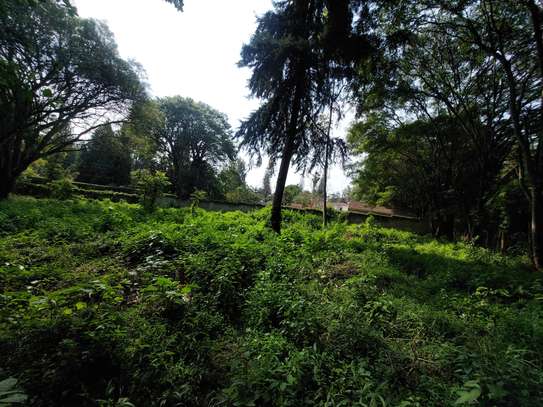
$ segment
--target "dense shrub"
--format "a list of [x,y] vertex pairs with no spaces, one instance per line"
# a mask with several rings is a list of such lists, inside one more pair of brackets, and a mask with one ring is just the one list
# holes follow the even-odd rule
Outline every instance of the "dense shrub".
[[17,198],[0,203],[0,365],[4,369],[0,379],[17,380],[17,390],[32,406],[141,406],[451,406],[455,405],[536,406],[543,398],[543,277],[529,271],[525,258],[506,257],[466,244],[443,243],[392,229],[381,229],[370,223],[353,227],[339,222],[322,231],[320,216],[286,210],[284,231],[279,237],[268,229],[269,207],[252,213],[210,213],[197,208],[144,210],[139,205],[73,198],[62,201],[28,198]]

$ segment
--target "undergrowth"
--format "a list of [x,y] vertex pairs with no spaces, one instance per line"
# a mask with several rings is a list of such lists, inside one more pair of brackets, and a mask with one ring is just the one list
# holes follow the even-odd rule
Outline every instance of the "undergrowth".
[[543,277],[530,271],[522,258],[504,257],[469,244],[440,242],[397,230],[337,223],[322,231],[319,217],[285,212],[283,234],[277,236],[266,227],[270,211],[218,213],[184,209],[160,209],[148,215],[138,205],[84,200],[61,201],[15,198],[0,204],[0,379],[13,378],[32,406],[442,406],[465,405],[494,406],[543,406]]

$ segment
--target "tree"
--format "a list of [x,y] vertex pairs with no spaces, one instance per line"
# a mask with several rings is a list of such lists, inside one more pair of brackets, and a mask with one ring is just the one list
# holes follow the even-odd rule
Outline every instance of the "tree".
[[112,117],[122,117],[130,103],[144,95],[136,66],[120,58],[111,33],[103,23],[78,17],[74,8],[67,2],[48,0],[38,2],[1,0],[0,6],[0,130],[0,199],[7,197],[19,175],[34,161],[66,150],[88,133]]
[[170,184],[165,173],[159,171],[153,172],[147,169],[135,170],[132,175],[136,186],[139,190],[140,194],[140,201],[145,211],[152,212],[155,210],[157,200],[161,197],[166,189]]
[[235,149],[231,139],[231,131],[226,116],[207,105],[187,98],[177,96],[158,99],[157,104],[160,115],[150,123],[146,123],[146,130],[155,143],[159,157],[167,158],[167,168],[179,198],[186,199],[196,190],[203,190],[211,196],[220,195],[221,191],[216,175],[221,166],[235,158]]
[[[540,269],[543,256],[543,94],[543,7],[533,0],[510,1],[470,0],[455,2],[443,0],[412,0],[408,1],[376,1],[381,17],[378,24],[382,33],[387,33],[388,38],[397,40],[388,42],[392,50],[388,55],[404,56],[402,46],[414,36],[424,35],[443,46],[451,43],[460,46],[461,64],[475,56],[480,58],[481,66],[489,66],[500,71],[494,75],[499,79],[493,83],[499,91],[501,101],[496,107],[501,110],[505,107],[505,114],[498,118],[501,127],[509,132],[514,142],[513,151],[521,187],[525,194],[531,215],[529,228],[530,242],[530,256],[536,269]],[[462,88],[462,84],[470,81],[472,77],[461,74],[455,77],[454,85],[447,93],[457,94]],[[382,81],[373,80],[375,89],[385,93],[395,81],[386,79]],[[428,67],[430,71],[439,67],[445,59],[432,60]],[[380,69],[380,79],[387,77],[390,70]],[[383,60],[381,67],[390,67],[391,59]],[[365,95],[360,99],[373,100]],[[495,105],[493,100],[486,105]],[[489,120],[481,114],[484,120]]]
[[285,190],[283,198],[283,205],[289,205],[293,203],[295,198],[303,192],[302,188],[298,185],[296,185],[292,184],[285,187]]
[[488,0],[470,1],[461,7],[451,8],[446,5],[440,6],[446,24],[461,36],[462,40],[485,53],[487,57],[497,62],[503,71],[508,89],[507,93],[510,119],[518,150],[519,178],[523,190],[529,203],[531,216],[530,229],[530,254],[534,267],[539,270],[543,268],[543,95],[543,8],[531,0],[525,0],[517,2],[495,2]]
[[[479,167],[477,158],[479,144],[466,133],[461,131],[460,119],[444,114],[435,118],[415,121],[396,126],[381,113],[370,115],[366,121],[356,124],[351,128],[348,139],[351,147],[356,154],[365,155],[354,182],[358,198],[375,204],[396,206],[413,210],[421,216],[431,217],[434,232],[452,239],[460,235],[471,239],[478,235],[489,235],[497,225],[489,215],[489,203],[496,196],[501,175],[501,162],[489,167]],[[487,184],[493,184],[494,188],[480,188]]]
[[222,194],[226,201],[232,202],[255,203],[259,203],[263,201],[264,197],[247,185],[246,180],[247,171],[244,160],[238,158],[230,163],[219,175],[219,180],[221,184]]
[[238,158],[237,160],[231,161],[225,169],[221,171],[219,175],[219,179],[221,183],[223,192],[225,194],[229,192],[233,191],[241,187],[246,187],[246,179],[247,171],[244,160]]
[[[295,0],[291,1],[274,1],[274,10],[259,18],[257,29],[250,42],[242,48],[240,65],[254,69],[249,84],[252,95],[263,99],[263,104],[241,125],[237,134],[242,140],[242,145],[259,156],[264,152],[275,162],[280,159],[280,163],[272,207],[271,222],[272,229],[279,233],[281,224],[281,205],[289,167],[292,159],[299,169],[304,168],[312,151],[317,150],[323,152],[328,145],[316,129],[318,118],[330,101],[335,78],[349,77],[359,70],[359,66],[375,49],[368,21],[358,1]],[[355,12],[358,22],[353,24]]]
[[271,179],[274,173],[274,162],[270,161],[267,168],[266,169],[263,180],[263,189],[262,189],[265,201],[266,200],[270,198],[272,194],[271,183]]
[[242,123],[237,134],[242,140],[242,145],[247,146],[260,156],[262,149],[268,154],[274,162],[281,156],[280,165],[273,199],[271,221],[272,229],[279,233],[281,224],[281,207],[290,161],[295,153],[303,132],[306,128],[307,117],[311,112],[311,102],[310,91],[312,82],[309,76],[309,67],[310,47],[307,40],[311,37],[312,2],[308,0],[299,0],[292,2],[283,1],[274,3],[275,10],[268,12],[258,20],[258,27],[249,44],[244,45],[241,55],[240,66],[250,67],[254,69],[249,84],[252,94],[265,100],[261,107],[251,115],[249,119]]
[[322,196],[323,206],[323,226],[325,227],[328,223],[327,198],[327,188],[329,168],[330,163],[341,161],[344,167],[347,157],[347,146],[344,139],[337,137],[332,138],[331,133],[335,112],[341,118],[341,108],[338,102],[341,95],[340,88],[336,93],[334,83],[329,85],[331,91],[330,95],[328,116],[322,117],[315,127],[317,134],[316,140],[313,144],[311,154],[309,160],[309,169],[312,170],[317,166],[321,166],[323,173],[319,185],[319,192]]
[[105,126],[98,129],[94,132],[90,141],[84,144],[81,151],[78,168],[78,181],[106,185],[127,185],[130,183],[131,161],[130,150],[128,146],[128,142],[121,132],[115,133],[110,126]]

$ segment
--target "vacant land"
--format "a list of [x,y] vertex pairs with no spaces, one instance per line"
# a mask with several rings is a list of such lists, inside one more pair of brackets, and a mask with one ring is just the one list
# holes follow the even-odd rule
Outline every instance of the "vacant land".
[[450,405],[537,406],[543,399],[543,287],[541,275],[530,271],[523,259],[503,257],[471,245],[444,243],[395,230],[337,224],[321,231],[320,218],[287,212],[283,233],[277,236],[266,227],[269,211],[221,214],[187,209],[162,209],[146,215],[138,205],[91,201],[59,201],[18,198],[0,203],[0,378],[15,377],[32,406],[303,406],[446,406]]

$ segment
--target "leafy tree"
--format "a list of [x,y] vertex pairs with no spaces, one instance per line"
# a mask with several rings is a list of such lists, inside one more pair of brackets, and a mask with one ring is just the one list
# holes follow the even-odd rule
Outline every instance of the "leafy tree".
[[190,198],[191,203],[190,206],[191,214],[194,215],[195,213],[195,208],[198,208],[201,202],[202,201],[208,198],[208,196],[206,192],[201,190],[195,190],[195,191],[191,193]]
[[246,186],[246,179],[247,171],[245,163],[242,159],[236,159],[228,164],[228,166],[224,169],[223,169],[219,175],[219,179],[221,183],[223,192],[225,194],[232,191],[236,190],[238,188]]
[[525,0],[517,2],[495,2],[488,0],[471,1],[454,8],[441,4],[442,20],[467,44],[485,53],[488,58],[498,64],[502,70],[507,88],[508,112],[518,151],[517,157],[520,183],[529,204],[531,216],[530,227],[530,256],[536,269],[543,269],[543,96],[543,7],[532,0]]
[[36,164],[36,175],[45,177],[50,180],[56,180],[66,178],[73,179],[77,173],[77,164],[79,157],[79,153],[76,149],[72,151],[62,152],[50,156],[46,159],[42,159],[35,162],[25,170],[24,174],[26,175],[28,171]]
[[246,185],[237,187],[233,190],[226,192],[225,197],[226,201],[238,203],[258,204],[263,202],[264,199],[263,194]]
[[69,3],[46,0],[38,2],[2,0],[0,4],[0,79],[0,171],[0,198],[6,198],[19,175],[34,161],[66,150],[83,136],[105,121],[105,117],[122,116],[130,102],[144,95],[136,66],[120,58],[112,35],[105,24],[98,21],[78,18],[75,10]]
[[[443,105],[448,113],[461,118],[459,129],[482,142],[485,136],[480,131],[487,132],[489,142],[481,144],[483,152],[473,156],[481,167],[503,162],[499,157],[503,150],[511,149],[521,187],[525,194],[531,215],[530,227],[530,256],[536,269],[540,268],[543,255],[543,129],[543,104],[542,100],[543,78],[543,47],[542,6],[533,0],[495,2],[491,0],[471,0],[456,2],[442,0],[374,1],[371,8],[376,16],[374,32],[383,39],[384,58],[359,76],[359,110],[383,107],[383,98],[388,99],[392,94],[396,104],[388,104],[387,108],[405,117],[404,105],[406,98],[422,113],[435,117]],[[492,184],[495,180],[491,177],[481,182]],[[437,104],[427,103],[429,97]],[[484,159],[490,151],[491,159]],[[413,87],[418,91],[413,94]]]
[[224,198],[229,202],[260,203],[264,199],[263,195],[249,187],[246,182],[247,169],[243,160],[238,158],[239,159],[233,161],[219,174],[219,178],[222,188]]
[[482,189],[481,185],[491,179],[497,186],[500,175],[500,166],[481,168],[474,158],[478,152],[478,144],[465,133],[459,130],[460,126],[457,119],[445,115],[429,120],[420,120],[398,126],[391,125],[382,114],[371,115],[365,122],[355,124],[349,134],[349,141],[355,153],[366,156],[355,180],[356,191],[359,198],[376,204],[389,204],[414,210],[422,216],[431,214],[434,230],[437,234],[452,238],[462,235],[472,238],[491,226],[492,222],[484,218],[488,211],[483,210],[495,195],[495,189]]
[[158,99],[157,104],[160,116],[154,119],[151,124],[147,123],[147,132],[156,145],[158,157],[167,159],[166,166],[179,198],[187,198],[196,190],[203,190],[211,196],[220,195],[220,186],[216,175],[221,166],[235,158],[235,149],[231,139],[231,131],[226,116],[205,104],[193,101],[192,99],[177,96]]
[[302,191],[294,197],[292,201],[292,203],[300,204],[304,207],[310,207],[314,200],[314,196],[311,192],[307,191]]
[[271,183],[271,179],[273,175],[274,171],[274,162],[270,161],[264,175],[262,193],[263,191],[264,199],[266,200],[270,198],[272,194]]
[[131,161],[130,152],[126,138],[122,133],[115,133],[110,126],[104,126],[95,131],[90,141],[84,144],[81,151],[78,169],[78,181],[107,185],[127,185],[130,183]]
[[285,190],[283,200],[283,205],[289,205],[293,203],[296,197],[302,193],[303,192],[302,188],[298,185],[289,185],[285,187]]

